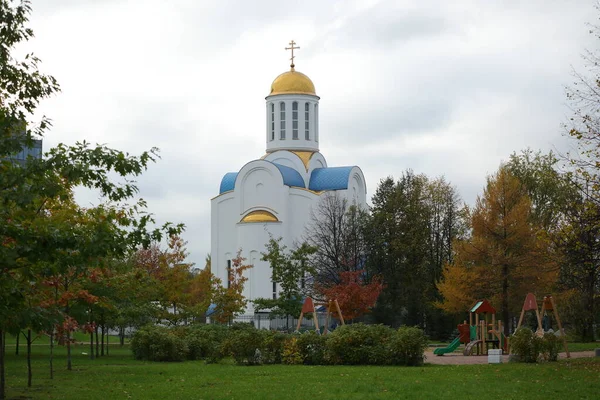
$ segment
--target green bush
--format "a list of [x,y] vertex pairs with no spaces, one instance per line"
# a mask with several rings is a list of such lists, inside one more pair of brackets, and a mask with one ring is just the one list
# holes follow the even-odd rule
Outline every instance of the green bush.
[[194,360],[203,359],[209,363],[213,363],[217,362],[223,358],[222,345],[228,334],[228,327],[223,325],[211,324],[204,324],[193,326],[186,330],[184,338],[188,347],[187,359]]
[[562,339],[553,333],[545,333],[543,337],[542,352],[543,359],[546,361],[557,361],[558,355],[562,345]]
[[395,365],[417,366],[423,364],[425,358],[424,353],[427,346],[427,340],[422,330],[415,327],[402,327],[395,331],[390,339],[387,346],[389,362]]
[[135,358],[139,360],[156,361],[185,361],[188,350],[185,340],[180,337],[173,331],[161,326],[146,326],[136,332],[133,336],[131,343],[131,348]]
[[309,331],[297,336],[298,349],[302,362],[307,365],[323,365],[327,364],[326,359],[327,342],[329,335],[320,335],[314,331]]
[[523,327],[516,331],[514,335],[511,337],[510,342],[511,350],[512,354],[516,355],[519,362],[534,363],[538,361],[538,358],[543,348],[543,340],[534,334],[533,330]]
[[383,325],[366,325],[361,323],[338,327],[329,337],[326,342],[327,351],[325,356],[328,362],[335,364],[358,365],[382,365],[387,363],[389,358],[387,352],[387,344],[393,333],[392,329]]
[[261,349],[262,355],[262,362],[266,364],[280,364],[282,363],[284,347],[285,344],[288,339],[289,335],[282,333],[274,331],[265,331],[264,336],[263,348]]
[[237,364],[242,365],[257,365],[262,363],[262,353],[264,349],[266,338],[268,331],[255,329],[251,326],[247,327],[236,326],[232,326],[227,337],[223,343],[223,352],[233,357]]

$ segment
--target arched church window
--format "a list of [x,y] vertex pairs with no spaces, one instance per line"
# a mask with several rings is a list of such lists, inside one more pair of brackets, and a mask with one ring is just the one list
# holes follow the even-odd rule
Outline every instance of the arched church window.
[[271,141],[275,139],[275,107],[274,103],[271,103],[270,117],[271,119]]
[[318,104],[315,104],[314,110],[315,136],[315,140],[317,143],[319,139],[318,136],[319,132],[318,125]]
[[292,119],[293,139],[298,141],[298,102],[294,101],[292,104]]
[[285,112],[285,104],[284,102],[280,102],[280,138],[281,140],[285,140],[286,136],[285,127],[285,117],[286,119]]
[[310,111],[310,106],[308,102],[306,102],[305,105],[305,140],[310,140],[309,118],[309,113],[310,115],[309,109]]

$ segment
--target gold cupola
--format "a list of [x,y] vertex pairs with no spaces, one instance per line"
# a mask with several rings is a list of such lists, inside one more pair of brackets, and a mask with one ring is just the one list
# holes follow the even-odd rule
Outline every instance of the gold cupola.
[[288,94],[301,94],[316,95],[314,85],[310,78],[304,74],[295,70],[293,66],[292,66],[291,70],[281,74],[274,80],[271,86],[271,90],[269,96],[273,95]]
[[295,70],[294,59],[294,50],[300,48],[295,46],[296,42],[292,40],[289,47],[284,48],[287,50],[291,50],[291,59],[290,71],[283,73],[276,77],[271,86],[269,96],[273,95],[288,94],[297,94],[316,95],[314,84],[309,77],[302,73]]

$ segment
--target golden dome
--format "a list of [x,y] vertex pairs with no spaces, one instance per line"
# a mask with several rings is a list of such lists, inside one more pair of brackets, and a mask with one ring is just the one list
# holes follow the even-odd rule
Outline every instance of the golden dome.
[[251,212],[244,216],[240,222],[243,223],[268,222],[279,222],[276,216],[270,212],[265,210],[257,210]]
[[271,86],[271,90],[269,95],[290,94],[301,94],[316,95],[315,88],[313,83],[308,76],[300,72],[296,71],[292,68],[291,70],[281,74],[274,80]]

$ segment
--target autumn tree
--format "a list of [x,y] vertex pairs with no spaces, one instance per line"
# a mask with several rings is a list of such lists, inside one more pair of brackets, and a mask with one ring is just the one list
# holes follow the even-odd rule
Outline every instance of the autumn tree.
[[223,285],[221,280],[213,275],[211,284],[212,300],[214,308],[211,312],[210,317],[220,323],[230,323],[232,319],[246,308],[247,304],[247,300],[243,294],[244,286],[248,279],[243,273],[254,266],[243,263],[246,259],[241,256],[241,249],[240,249],[227,272],[228,276],[227,282]]
[[509,323],[511,315],[519,310],[526,293],[531,292],[545,294],[556,280],[557,274],[557,267],[548,236],[539,226],[531,222],[531,201],[520,181],[512,175],[504,166],[494,175],[489,177],[483,195],[477,199],[476,204],[470,215],[472,234],[470,238],[456,242],[456,258],[454,264],[445,268],[442,282],[437,286],[445,299],[438,305],[449,313],[468,309],[476,299],[488,298],[499,303],[502,317],[505,322],[505,334],[509,334]]
[[567,296],[563,296],[569,305],[565,317],[572,322],[579,337],[584,341],[595,341],[595,327],[600,317],[600,206],[588,196],[581,196],[579,201],[573,202],[565,211],[564,217],[566,223],[562,224],[560,230],[556,235],[560,250],[562,251],[561,268],[559,281],[561,289],[566,292]]
[[370,312],[372,308],[375,304],[384,286],[380,276],[373,276],[368,283],[365,278],[366,274],[365,271],[357,270],[359,271],[345,271],[340,273],[340,283],[324,286],[317,284],[316,291],[325,301],[334,300],[338,301],[344,319],[348,320],[352,320]]

